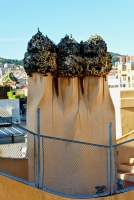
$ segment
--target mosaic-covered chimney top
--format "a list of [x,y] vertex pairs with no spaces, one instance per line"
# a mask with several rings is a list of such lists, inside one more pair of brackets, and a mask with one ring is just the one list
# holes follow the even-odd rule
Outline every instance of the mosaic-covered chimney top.
[[24,57],[24,67],[28,75],[31,76],[32,72],[39,72],[46,76],[48,72],[51,72],[53,76],[58,76],[80,77],[89,75],[98,76],[106,76],[110,71],[112,66],[111,61],[111,55],[107,51],[107,46],[104,40],[100,36],[96,35],[92,36],[85,42],[81,41],[80,43],[76,42],[74,38],[70,37],[67,35],[56,45],[46,36],[44,36],[38,29],[38,33],[34,35],[28,43],[27,51]]

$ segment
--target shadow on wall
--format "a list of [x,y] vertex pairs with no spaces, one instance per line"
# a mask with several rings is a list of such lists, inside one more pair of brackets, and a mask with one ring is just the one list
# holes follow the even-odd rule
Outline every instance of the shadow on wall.
[[134,107],[130,107],[128,108],[122,108],[120,109],[121,117],[121,124],[122,128],[121,126],[122,130],[122,136],[133,130],[134,130],[134,125],[133,121],[134,117]]
[[28,180],[28,159],[26,158],[21,159],[15,158],[0,158],[0,171],[2,171],[11,175],[16,176],[20,178],[22,178],[26,180]]

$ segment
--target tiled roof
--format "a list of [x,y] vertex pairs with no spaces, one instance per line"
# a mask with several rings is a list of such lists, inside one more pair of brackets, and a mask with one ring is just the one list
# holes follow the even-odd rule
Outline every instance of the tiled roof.
[[0,137],[10,136],[15,135],[25,135],[26,133],[27,132],[19,127],[9,126],[11,127],[0,127]]
[[108,76],[112,76],[118,73],[118,70],[111,70],[108,75]]
[[9,119],[10,118],[4,117],[0,117],[0,137],[8,136],[17,135],[15,136],[20,135],[24,135],[26,134],[26,130],[25,130],[19,126],[13,124]]

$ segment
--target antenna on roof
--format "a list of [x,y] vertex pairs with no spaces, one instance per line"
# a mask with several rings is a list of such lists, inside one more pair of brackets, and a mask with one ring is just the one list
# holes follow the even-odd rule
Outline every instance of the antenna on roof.
[[38,34],[40,31],[38,27],[38,29]]

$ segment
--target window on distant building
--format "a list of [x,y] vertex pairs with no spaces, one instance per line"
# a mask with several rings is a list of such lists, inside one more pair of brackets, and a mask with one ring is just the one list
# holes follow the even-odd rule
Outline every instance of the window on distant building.
[[131,70],[134,70],[134,65],[131,65]]
[[122,71],[126,71],[126,65],[123,65],[122,67]]
[[134,87],[134,83],[132,83],[132,87]]
[[[128,84],[130,85],[130,76],[128,76]],[[130,87],[131,86],[129,86],[129,87]]]
[[132,80],[134,80],[134,76],[132,76]]
[[126,84],[120,84],[120,87],[126,87]]
[[115,85],[115,87],[118,87],[118,85]]
[[126,77],[124,75],[123,77],[123,81],[126,81]]

